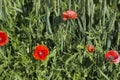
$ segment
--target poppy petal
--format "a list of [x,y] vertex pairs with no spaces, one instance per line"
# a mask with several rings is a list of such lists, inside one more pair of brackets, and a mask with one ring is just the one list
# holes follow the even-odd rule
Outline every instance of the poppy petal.
[[68,20],[69,19],[76,19],[77,17],[77,13],[75,11],[69,10],[64,12],[63,11],[62,17],[64,21]]
[[37,45],[34,51],[33,55],[35,59],[40,60],[46,60],[47,56],[49,53],[49,48],[48,50],[47,46],[43,45]]
[[[111,62],[113,62],[113,63],[119,63],[120,62],[120,56],[117,51],[114,50],[111,50],[106,52],[105,57],[108,60]],[[111,57],[112,57],[112,58]],[[111,58],[111,59],[110,59]]]
[[95,51],[94,45],[86,45],[86,47],[87,51],[91,53]]
[[2,31],[0,31],[0,46],[4,46],[8,41],[8,37],[6,33]]

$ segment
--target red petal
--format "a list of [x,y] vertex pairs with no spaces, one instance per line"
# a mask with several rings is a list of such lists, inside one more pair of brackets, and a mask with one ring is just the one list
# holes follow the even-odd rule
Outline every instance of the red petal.
[[2,31],[0,31],[0,40],[1,38],[0,42],[0,46],[1,46],[5,45],[8,41],[8,37],[6,33]]
[[89,50],[87,51],[91,53],[94,52],[94,45],[89,45],[91,46],[87,45],[86,44],[86,49]]
[[69,10],[65,13],[68,15],[68,18],[76,19],[77,17],[77,13],[71,10]]
[[77,17],[77,13],[75,11],[69,10],[65,12],[63,12],[62,17],[65,22],[67,19],[76,19]]
[[106,52],[105,57],[106,59],[110,58],[108,57],[111,56],[115,59],[117,59],[119,57],[119,53],[118,55],[117,51],[113,50],[109,50],[111,51]]
[[67,16],[66,12],[63,12],[62,17],[64,21],[66,21],[68,17]]
[[[48,50],[47,46],[43,45],[37,45],[35,49],[33,54],[34,58],[38,59],[39,60],[46,60],[46,58],[49,53],[49,48]],[[41,55],[39,54],[41,51],[42,54]]]
[[[119,63],[120,61],[120,57],[117,51],[113,50],[111,50],[107,52],[106,51],[105,58],[111,62],[115,63]],[[109,56],[110,58],[112,55],[113,59],[111,60],[109,60]]]

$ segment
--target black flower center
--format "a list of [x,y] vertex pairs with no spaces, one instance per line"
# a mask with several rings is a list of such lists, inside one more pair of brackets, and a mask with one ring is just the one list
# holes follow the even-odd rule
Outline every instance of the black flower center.
[[109,56],[108,59],[108,60],[112,61],[110,60],[114,60],[114,57],[113,56]]

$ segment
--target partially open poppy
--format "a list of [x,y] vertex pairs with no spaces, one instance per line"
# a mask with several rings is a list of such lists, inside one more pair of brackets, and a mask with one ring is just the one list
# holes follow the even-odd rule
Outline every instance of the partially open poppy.
[[86,47],[87,51],[91,53],[95,51],[94,45],[86,45]]
[[4,46],[8,41],[8,37],[6,33],[0,30],[0,46]]
[[43,45],[37,45],[34,51],[33,55],[35,59],[40,60],[46,60],[47,57],[49,53],[49,48],[48,50],[47,46]]
[[105,55],[105,58],[109,61],[115,63],[119,63],[120,61],[120,56],[117,51],[113,50],[109,50],[111,51],[107,51]]
[[76,19],[77,17],[77,13],[75,11],[69,10],[64,12],[63,11],[62,17],[64,21],[68,20],[69,19]]

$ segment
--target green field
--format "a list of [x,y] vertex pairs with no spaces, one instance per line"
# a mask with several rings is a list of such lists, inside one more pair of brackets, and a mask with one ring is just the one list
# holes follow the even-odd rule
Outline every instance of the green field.
[[[120,80],[120,64],[115,64],[110,62],[105,59],[105,53],[110,50],[115,50],[120,54],[120,0],[0,0],[0,30],[1,30],[7,33],[9,38],[9,42],[3,46],[0,47],[0,80]],[[37,44],[42,44],[46,45],[49,49],[50,53],[45,61],[36,60],[33,56],[34,49]],[[70,19],[64,22],[62,18],[62,13],[68,10],[72,10],[78,13],[78,19]],[[86,49],[86,44],[91,44],[95,46],[95,50],[93,53],[89,53]]]

